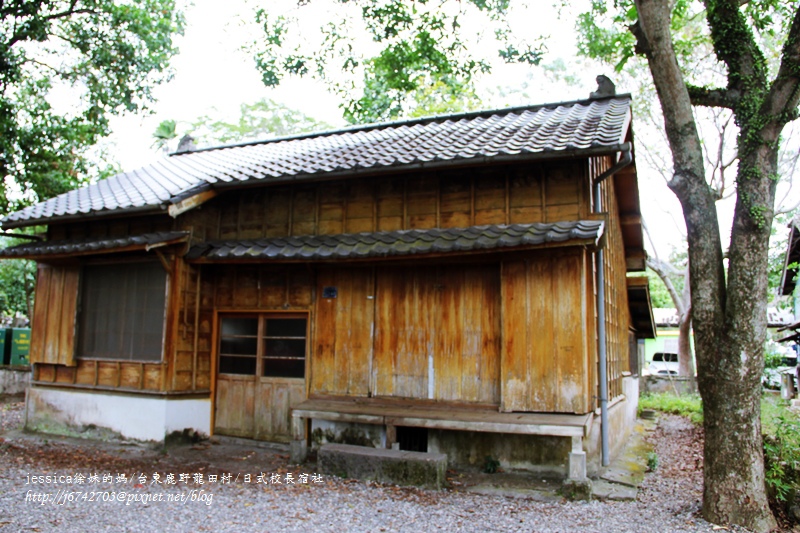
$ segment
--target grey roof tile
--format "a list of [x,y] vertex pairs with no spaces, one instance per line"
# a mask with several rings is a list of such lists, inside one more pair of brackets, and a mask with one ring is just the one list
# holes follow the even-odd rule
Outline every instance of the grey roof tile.
[[479,226],[466,228],[434,229],[314,236],[303,236],[227,241],[212,241],[193,246],[185,258],[196,261],[223,261],[242,258],[280,260],[318,260],[371,258],[438,253],[457,253],[481,250],[535,246],[553,242],[565,243],[575,240],[598,242],[604,231],[604,223],[600,221],[571,221],[569,222]]
[[15,227],[45,222],[50,218],[92,213],[118,212],[136,208],[158,209],[182,194],[205,187],[220,187],[227,183],[313,178],[325,173],[400,168],[406,165],[437,163],[452,164],[473,159],[599,149],[614,150],[623,141],[630,118],[630,96],[621,95],[611,98],[465,114],[367,126],[331,132],[207,149],[173,155],[142,168],[115,176],[29,207],[0,219],[4,227]]
[[188,239],[188,232],[177,231],[179,232],[161,232],[121,237],[97,237],[82,239],[34,242],[17,245],[0,250],[0,257],[5,258],[42,257],[66,254],[74,255],[102,251],[112,251],[116,249],[134,247],[146,247],[181,241]]

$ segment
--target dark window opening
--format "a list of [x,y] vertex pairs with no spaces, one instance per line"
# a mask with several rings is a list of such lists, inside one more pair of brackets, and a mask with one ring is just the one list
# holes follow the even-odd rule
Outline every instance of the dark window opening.
[[255,375],[269,377],[303,378],[305,374],[305,362],[307,343],[307,317],[263,315],[242,317],[222,317],[220,324],[219,361],[219,372],[226,374]]
[[162,357],[167,275],[159,262],[88,265],[82,269],[80,303],[78,323],[78,357],[138,361],[160,361]]
[[252,317],[226,317],[221,320],[219,358],[219,372],[227,374],[254,375],[256,371],[259,324],[258,318]]
[[396,429],[396,435],[400,450],[407,451],[427,452],[427,448],[428,432],[427,428],[407,427],[398,426]]
[[307,318],[267,318],[266,323],[266,334],[264,338],[263,367],[262,376],[300,378],[304,377],[305,363]]

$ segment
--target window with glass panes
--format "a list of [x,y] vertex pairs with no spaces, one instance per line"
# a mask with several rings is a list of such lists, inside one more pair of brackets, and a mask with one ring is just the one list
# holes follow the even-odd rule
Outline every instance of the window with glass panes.
[[255,375],[265,377],[303,378],[305,374],[305,365],[308,321],[306,315],[280,314],[260,315],[247,315],[225,316],[220,319],[219,344],[219,374]]

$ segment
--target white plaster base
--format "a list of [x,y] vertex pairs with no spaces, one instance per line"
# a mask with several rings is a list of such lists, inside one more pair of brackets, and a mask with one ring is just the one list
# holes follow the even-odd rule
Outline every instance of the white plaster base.
[[[636,424],[639,392],[639,380],[634,377],[627,376],[622,378],[623,397],[608,408],[609,434],[609,454],[612,461],[624,448],[632,431]],[[601,467],[602,452],[601,439],[601,422],[598,410],[592,424],[589,436],[586,440],[586,447],[588,464],[587,469],[590,475],[596,474]]]
[[91,425],[113,431],[128,439],[162,442],[171,432],[189,429],[205,435],[210,435],[211,403],[210,398],[190,399],[152,397],[103,392],[95,392],[29,387],[26,399],[26,427],[48,431],[60,426],[66,429],[87,427]]
[[30,375],[31,373],[29,368],[25,369],[12,367],[8,368],[0,368],[0,394],[18,394],[24,392],[30,380]]

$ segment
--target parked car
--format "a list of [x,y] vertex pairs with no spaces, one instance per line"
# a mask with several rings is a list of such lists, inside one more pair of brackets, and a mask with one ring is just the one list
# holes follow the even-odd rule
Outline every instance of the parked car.
[[650,375],[678,375],[679,366],[677,353],[661,352],[656,352],[647,368]]

